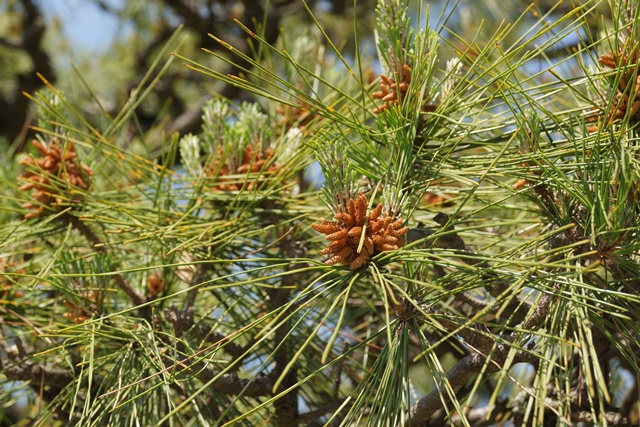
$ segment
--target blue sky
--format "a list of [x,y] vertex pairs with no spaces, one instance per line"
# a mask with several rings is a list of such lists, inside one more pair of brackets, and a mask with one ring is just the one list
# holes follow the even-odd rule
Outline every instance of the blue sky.
[[[110,46],[119,24],[117,18],[112,15],[101,10],[94,2],[85,0],[40,0],[39,3],[47,19],[59,18],[62,22],[62,27],[65,34],[72,46],[72,50],[98,50],[103,51]],[[108,0],[106,3],[118,6],[125,0]]]

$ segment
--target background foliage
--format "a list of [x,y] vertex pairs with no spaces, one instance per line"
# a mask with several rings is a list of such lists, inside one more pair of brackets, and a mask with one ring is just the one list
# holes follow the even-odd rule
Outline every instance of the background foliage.
[[[2,13],[22,20],[4,36],[2,47],[23,60],[3,69],[2,102],[22,119],[6,122],[0,238],[0,347],[1,414],[4,425],[516,425],[638,425],[639,290],[637,125],[640,120],[638,57],[639,7],[623,1],[509,7],[503,2],[424,4],[381,0],[374,10],[364,2],[342,10],[342,2],[210,2],[198,10],[188,2],[153,2],[143,11],[134,2],[114,11],[140,28],[138,39],[121,39],[113,50],[125,60],[117,70],[130,85],[125,100],[78,68],[74,86],[49,66],[51,53],[41,41],[37,2],[10,1]],[[21,89],[38,115],[27,134]]]

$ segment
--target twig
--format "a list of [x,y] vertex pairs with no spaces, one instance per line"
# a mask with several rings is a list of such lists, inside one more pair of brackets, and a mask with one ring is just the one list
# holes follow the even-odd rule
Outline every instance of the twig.
[[22,43],[18,42],[8,39],[4,38],[0,38],[0,45],[11,48],[18,49],[22,48],[23,47]]
[[[292,427],[298,425],[298,393],[295,388],[274,402],[277,424],[282,427]],[[274,355],[275,367],[271,374],[272,378],[278,378],[286,371],[291,360],[291,349],[286,340],[287,336],[290,332],[287,324],[283,324],[274,332],[274,341],[277,348]],[[286,305],[291,293],[291,289],[295,287],[298,279],[297,274],[284,275],[280,287],[267,290],[271,310],[276,310]],[[305,257],[306,249],[294,240],[293,233],[287,231],[285,239],[280,241],[282,251],[291,259]],[[290,368],[280,386],[283,390],[295,385],[297,381],[297,372],[295,366]],[[296,270],[299,266],[293,262],[288,266],[288,270]],[[293,308],[289,307],[282,317],[287,317]]]
[[[503,298],[504,293],[509,291],[510,286],[500,278],[492,275],[487,262],[479,258],[477,253],[470,250],[463,238],[456,233],[454,226],[449,224],[450,220],[449,216],[443,213],[439,213],[434,217],[434,221],[444,228],[447,234],[439,237],[434,241],[433,245],[438,248],[453,250],[456,255],[463,255],[460,260],[468,265],[479,267],[481,276],[487,283],[485,287],[491,296],[497,299]],[[532,306],[514,295],[508,298],[507,307],[496,307],[490,311],[494,314],[501,312],[510,313],[510,320],[517,323],[523,321]],[[407,241],[412,242],[427,238],[435,233],[434,231],[420,228],[409,229],[407,236]],[[463,300],[470,305],[482,309],[492,304],[483,302],[468,295],[458,293],[455,297]],[[445,269],[436,263],[434,267],[437,274],[441,277],[447,276]]]
[[[24,11],[22,23],[18,26],[22,29],[21,39],[13,44],[27,54],[33,64],[33,68],[28,71],[17,76],[17,84],[15,90],[5,98],[0,98],[0,109],[3,113],[0,119],[0,135],[4,135],[10,141],[20,135],[29,116],[28,112],[30,103],[23,93],[33,93],[43,85],[42,81],[37,77],[36,71],[45,76],[50,81],[55,81],[56,77],[49,55],[42,47],[41,43],[46,29],[45,20],[36,2],[32,0],[21,0],[21,6]],[[20,142],[16,152],[21,151],[27,138]]]
[[[230,395],[241,395],[247,397],[252,397],[267,396],[272,394],[273,382],[271,378],[266,376],[257,376],[250,379],[241,379],[234,373],[223,375],[210,385],[211,389]],[[206,362],[198,361],[187,365],[187,358],[183,361],[176,361],[169,357],[163,357],[164,363],[167,369],[172,369],[176,366],[187,366],[186,370],[182,372],[186,375],[195,375],[198,379],[204,383],[209,383],[214,377],[218,375],[218,372],[208,367]]]
[[[486,357],[478,352],[462,358],[446,375],[446,379],[441,385],[419,401],[411,408],[408,423],[411,425],[420,426],[425,425],[436,411],[444,407],[443,402],[449,403],[451,399],[447,393],[440,390],[447,383],[453,392],[456,393],[476,374],[480,371],[487,362]],[[510,347],[505,345],[499,345],[491,358],[491,360],[486,369],[486,373],[496,372],[501,369],[504,362],[509,352]],[[525,363],[530,363],[536,358],[529,353],[518,351],[514,357],[512,364]]]
[[[465,415],[465,418],[469,425],[473,427],[482,427],[496,425],[503,419],[510,408],[508,406],[508,400],[506,399],[498,398],[495,405],[489,405],[482,407],[470,409]],[[446,426],[455,425],[463,425],[460,414],[455,413],[450,420],[446,422]]]
[[173,325],[177,339],[182,337],[185,331],[189,331],[191,336],[202,342],[215,343],[221,344],[223,349],[230,355],[237,358],[244,354],[246,349],[232,342],[225,343],[229,338],[222,334],[213,332],[211,328],[201,324],[194,326],[193,316],[184,311],[179,310],[171,306],[166,309],[165,316],[168,321]]
[[[170,124],[163,129],[168,135],[175,133],[183,134],[191,132],[198,132],[202,121],[202,108],[212,96],[206,95],[190,108],[179,116]],[[208,20],[204,19],[192,8],[183,1],[169,2],[169,6],[184,19],[187,26],[195,29],[197,33],[205,34],[220,25],[215,20],[215,15],[210,16]],[[274,44],[279,36],[279,25],[280,14],[271,9],[271,13],[262,32],[267,43]],[[245,9],[245,22],[263,22],[265,11],[259,1],[244,1]],[[226,84],[218,92],[219,96],[229,99],[234,99],[242,95],[241,89],[234,85]],[[252,65],[239,55],[236,59],[236,65],[245,69],[251,69]],[[246,42],[240,47],[235,48],[244,55],[250,54],[250,47]],[[220,49],[220,45],[216,44],[206,47],[213,50]],[[231,66],[223,73],[228,74],[233,72],[235,67]]]
[[319,408],[307,412],[299,415],[297,418],[297,423],[300,424],[306,423],[310,423],[314,421],[328,413],[333,411],[339,408],[344,402],[346,398],[339,398],[331,402],[326,404]]
[[[472,376],[479,372],[486,362],[485,354],[489,354],[496,344],[494,339],[487,334],[481,333],[478,325],[461,328],[461,325],[454,321],[443,318],[439,318],[440,324],[449,330],[455,332],[467,341],[477,352],[463,358],[447,373],[446,378],[454,393],[458,392]],[[450,401],[448,394],[442,392],[436,389],[419,401],[412,409],[410,415],[411,422],[421,425],[427,422],[435,412],[443,408],[442,400]],[[536,330],[546,317],[550,304],[554,297],[550,294],[544,294],[530,314],[519,329]],[[509,350],[509,346],[500,344],[494,353],[488,366],[488,372],[494,372],[500,369]],[[536,357],[528,353],[519,351],[514,359],[514,364],[523,362],[532,363],[536,361]],[[509,340],[513,341],[518,334],[515,332],[510,335]]]
[[[461,324],[451,318],[451,320],[444,317],[438,317],[437,321],[450,332],[454,332],[465,340],[467,344],[481,353],[485,354],[489,352],[496,342],[491,336],[490,332],[485,325],[475,324]],[[434,313],[443,315],[442,313],[438,313],[433,309],[428,309],[424,309]]]
[[[194,306],[198,291],[199,286],[198,285],[202,283],[205,274],[208,268],[209,268],[207,264],[201,263],[196,272],[193,276],[190,282],[190,288],[185,299],[183,306],[183,312],[187,312]],[[191,320],[193,320],[193,312],[191,315]]]
[[[96,251],[103,253],[107,253],[107,251],[99,237],[79,218],[69,214],[65,214],[65,217],[70,221],[74,228],[80,232],[93,246]],[[116,283],[130,298],[134,305],[138,306],[146,301],[132,289],[121,274],[115,273],[113,276]]]
[[15,350],[10,347],[7,340],[2,332],[2,328],[0,328],[0,345],[3,351],[5,357],[0,357],[0,370],[8,379],[16,381],[24,381],[29,382],[31,388],[37,393],[39,392],[40,384],[44,383],[43,378],[46,378],[47,390],[40,395],[49,401],[53,399],[73,380],[75,376],[71,369],[63,369],[51,368],[37,363],[31,359],[34,349],[30,348],[28,349],[21,337],[14,337],[16,348]]
[[[522,325],[519,329],[529,330],[533,330],[537,329],[546,318],[551,303],[554,297],[555,296],[549,293],[545,293],[540,296],[538,303],[529,312],[529,317],[524,321]],[[559,289],[559,285],[556,283],[552,288]]]
[[[630,418],[634,405],[639,401],[638,376],[634,374],[632,384],[625,395],[620,406],[620,412],[622,416],[626,418]],[[640,413],[640,406],[635,410]]]

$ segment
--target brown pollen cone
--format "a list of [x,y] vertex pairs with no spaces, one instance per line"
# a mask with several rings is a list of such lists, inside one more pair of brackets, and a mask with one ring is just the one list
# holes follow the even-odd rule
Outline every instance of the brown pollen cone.
[[408,91],[411,80],[411,68],[405,64],[402,67],[402,75],[397,77],[399,77],[397,82],[384,75],[380,76],[381,80],[380,85],[381,90],[372,94],[372,98],[381,100],[384,104],[373,110],[373,114],[378,114],[389,108],[389,105],[399,104]]
[[[243,150],[242,164],[235,168],[230,168],[226,162],[220,166],[220,162],[224,162],[222,149],[219,150],[217,159],[213,163],[208,169],[208,175],[213,175],[216,171],[219,183],[210,188],[214,191],[240,191],[244,185],[244,179],[240,179],[224,178],[228,175],[245,174],[249,172],[254,173],[262,172],[264,174],[275,173],[279,167],[273,162],[268,168],[264,169],[265,164],[273,155],[272,149],[267,149],[264,154],[258,151],[257,153],[253,148],[248,147]],[[261,176],[252,181],[247,183],[247,189],[250,190],[254,189],[256,185],[259,185],[264,182],[265,178]]]
[[74,322],[76,324],[81,324],[88,320],[92,317],[92,313],[96,312],[97,310],[95,303],[97,299],[97,293],[93,291],[84,292],[84,296],[89,304],[85,307],[68,300],[63,301],[69,312],[63,313],[63,317]]
[[[631,53],[626,53],[622,50],[615,52],[601,55],[598,60],[599,64],[605,67],[613,69],[625,69],[620,75],[618,81],[617,92],[612,101],[601,115],[605,115],[605,126],[615,122],[619,121],[629,114],[630,124],[634,125],[640,122],[640,76],[638,58],[638,47],[636,44],[632,49],[625,49]],[[591,132],[597,131],[597,126],[592,126],[587,129]],[[597,117],[590,116],[587,121],[593,121]]]
[[[328,265],[341,264],[348,265],[352,271],[366,264],[371,256],[382,251],[396,250],[405,245],[404,234],[408,232],[408,227],[402,227],[402,220],[398,218],[386,217],[381,217],[382,207],[380,203],[367,217],[368,201],[362,193],[358,193],[356,199],[349,199],[347,203],[347,212],[339,212],[334,217],[337,221],[324,220],[320,223],[312,224],[313,229],[326,235],[327,240],[331,242],[326,248],[320,251],[323,255],[332,255],[324,264]],[[359,246],[362,240],[362,247]]]
[[[88,190],[90,183],[89,177],[93,174],[88,167],[79,164],[73,143],[69,143],[64,152],[59,145],[52,142],[46,146],[34,139],[33,144],[43,157],[39,158],[28,157],[20,162],[28,170],[19,177],[27,183],[19,187],[20,191],[32,190],[32,198],[36,203],[25,203],[23,207],[32,210],[25,215],[25,220],[43,215],[48,207],[58,210],[65,202],[64,196],[52,194],[52,190],[61,185],[60,181],[65,182],[70,187],[76,187],[83,190]],[[67,199],[67,203],[77,201]]]
[[301,101],[299,106],[295,106],[282,104],[275,109],[279,117],[277,124],[278,127],[282,127],[287,130],[294,126],[297,126],[302,128],[309,124],[316,115],[311,112],[312,106],[308,103],[304,101]]
[[146,285],[150,295],[155,296],[164,290],[165,282],[159,274],[152,274],[147,278]]
[[0,299],[8,299],[19,298],[25,295],[23,292],[14,290],[11,288],[17,283],[17,278],[12,277],[12,273],[18,275],[26,273],[22,268],[15,270],[15,262],[11,260],[5,263],[1,258],[0,260],[0,273],[10,273],[6,274],[0,275]]

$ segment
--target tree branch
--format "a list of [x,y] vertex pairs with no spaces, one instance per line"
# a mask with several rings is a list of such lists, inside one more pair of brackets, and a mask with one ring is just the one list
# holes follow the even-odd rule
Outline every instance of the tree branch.
[[[209,385],[212,389],[227,395],[240,395],[248,397],[271,396],[274,383],[270,377],[264,376],[257,376],[250,379],[240,379],[236,373],[222,375],[222,376]],[[163,357],[164,363],[167,368],[175,366],[188,366],[188,369],[182,374],[194,374],[202,383],[207,383],[220,373],[212,369],[204,362],[198,362],[190,363],[191,359],[177,362],[169,357]]]
[[[272,378],[278,378],[289,368],[281,384],[281,389],[286,389],[295,385],[297,381],[297,371],[295,366],[288,368],[291,358],[291,346],[286,339],[289,334],[290,330],[287,324],[283,324],[274,332],[274,343],[277,348],[274,355],[275,367],[271,374]],[[298,425],[297,419],[299,415],[298,408],[298,389],[294,389],[274,402],[277,424],[281,427],[293,427]],[[287,305],[292,290],[296,286],[299,275],[294,273],[283,276],[280,287],[268,289],[266,291],[269,296],[269,309],[275,310]],[[282,252],[292,259],[305,257],[306,248],[293,240],[293,233],[287,231],[284,238],[280,242]],[[290,271],[298,269],[298,265],[294,261],[286,268]],[[285,319],[294,308],[289,307],[283,315]]]
[[[92,245],[95,250],[102,253],[108,253],[103,243],[97,235],[79,218],[66,213],[65,217],[70,221],[74,228],[80,232]],[[113,275],[113,276],[116,283],[130,298],[132,302],[135,306],[139,306],[145,302],[144,298],[137,294],[129,285],[121,274],[117,273]]]
[[[5,357],[0,357],[0,370],[9,380],[28,382],[31,388],[38,394],[42,391],[42,397],[48,401],[53,400],[75,377],[74,372],[70,369],[61,369],[48,367],[42,364],[38,364],[32,359],[34,350],[30,345],[28,349],[26,344],[20,336],[13,337],[16,346],[16,350],[12,349],[9,344],[0,327],[0,343]],[[47,387],[41,388],[44,383]]]
[[[480,259],[478,254],[470,250],[463,238],[456,233],[454,226],[449,224],[451,217],[441,212],[434,216],[434,220],[448,233],[435,239],[432,245],[438,248],[451,250],[457,255],[461,255],[460,260],[466,264],[480,268],[482,277],[487,283],[485,287],[491,296],[498,300],[507,296],[506,307],[497,307],[491,312],[495,314],[500,312],[509,313],[510,321],[517,323],[523,321],[531,307],[529,303],[520,299],[515,295],[510,296],[505,294],[510,291],[510,286],[501,278],[492,274],[486,261]],[[409,243],[427,238],[435,233],[435,231],[419,228],[409,229],[406,239]],[[458,297],[473,306],[477,306],[483,302],[467,295],[461,295]],[[440,277],[446,276],[445,269],[436,264],[436,271]]]
[[326,404],[319,408],[307,412],[299,415],[297,418],[297,423],[300,424],[306,423],[310,423],[314,421],[328,413],[334,411],[340,407],[344,402],[346,398],[339,398],[331,402]]
[[[413,406],[410,411],[408,422],[413,426],[424,426],[435,412],[444,407],[443,402],[450,403],[451,399],[445,389],[445,383],[441,382],[439,386]],[[446,375],[446,381],[454,393],[458,392],[475,374],[479,373],[487,362],[486,357],[479,353],[474,353],[460,360]],[[486,369],[486,373],[496,372],[500,370],[508,354],[510,347],[503,345],[499,345],[493,355]],[[536,358],[528,352],[518,351],[514,357],[513,364],[524,363],[532,363]]]
[[[182,135],[191,132],[198,132],[201,125],[202,108],[212,96],[206,95],[190,108],[179,116],[164,128],[167,134],[177,133]],[[172,9],[182,17],[187,25],[195,29],[202,35],[213,31],[215,27],[214,22],[205,21],[192,9],[182,1],[170,2]],[[245,11],[244,22],[250,26],[253,20],[261,25],[265,19],[265,11],[259,1],[245,1]],[[271,13],[266,21],[266,25],[261,32],[267,43],[272,44],[278,40],[280,15],[277,11]],[[218,94],[223,97],[230,99],[235,99],[242,93],[241,89],[233,85],[225,84]],[[251,69],[251,64],[239,55],[235,57],[236,65],[242,68]],[[246,42],[241,46],[234,47],[245,56],[251,54],[250,49]],[[226,74],[234,72],[236,67],[232,66],[227,68]],[[215,44],[213,49],[220,49],[219,45]]]
[[215,343],[221,343],[223,350],[235,358],[241,357],[246,351],[243,347],[231,342],[226,342],[229,338],[222,334],[215,332],[209,327],[203,324],[194,325],[193,316],[182,310],[179,310],[174,307],[168,307],[165,314],[166,318],[174,327],[176,337],[179,338],[183,336],[184,332],[189,331],[189,335],[202,342]]
[[[503,420],[509,410],[507,399],[498,398],[495,405],[489,405],[482,407],[473,408],[468,410],[464,417],[470,426],[475,427],[486,427],[499,424],[499,422]],[[446,426],[455,425],[464,425],[462,421],[462,417],[457,413],[452,416],[450,420],[446,422]],[[445,425],[445,423],[440,425]]]
[[0,99],[0,111],[4,112],[0,116],[0,135],[5,135],[10,141],[23,134],[19,146],[23,147],[26,140],[25,124],[28,120],[28,113],[29,101],[22,93],[33,93],[43,85],[42,81],[37,77],[36,71],[45,76],[50,81],[55,81],[56,77],[49,55],[40,45],[46,29],[45,21],[36,3],[32,0],[21,0],[24,11],[22,25],[22,33],[20,41],[11,43],[2,43],[5,45],[21,49],[28,55],[33,65],[28,72],[17,75],[18,84],[14,92],[5,99]]

